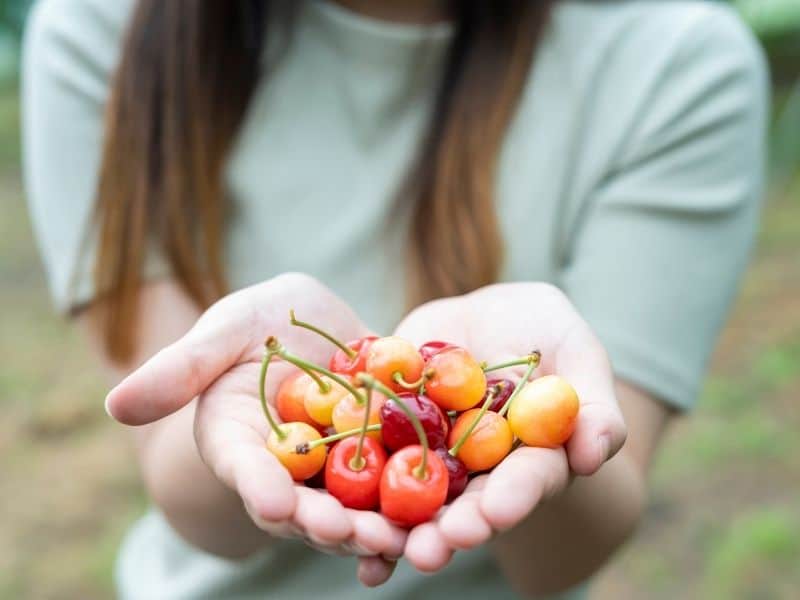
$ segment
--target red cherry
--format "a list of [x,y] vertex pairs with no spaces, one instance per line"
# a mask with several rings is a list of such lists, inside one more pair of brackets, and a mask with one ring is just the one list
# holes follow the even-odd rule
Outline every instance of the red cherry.
[[[413,425],[401,408],[397,406],[396,401],[390,398],[381,406],[380,417],[382,425],[381,433],[384,443],[389,450],[396,451],[408,445],[419,444],[419,439]],[[446,419],[436,404],[426,396],[409,392],[405,392],[397,395],[419,419],[426,434],[430,448],[444,446],[447,436]]]
[[335,445],[329,454],[325,469],[325,488],[346,507],[355,509],[368,510],[376,508],[379,503],[379,490],[382,473],[387,462],[387,456],[385,450],[375,439],[368,437],[364,439],[362,451],[363,468],[355,470],[352,462],[358,446],[358,436],[346,438]]
[[452,345],[446,342],[440,341],[430,341],[419,347],[419,352],[425,362],[427,362],[432,356],[445,349],[452,347]]
[[435,449],[435,453],[441,458],[448,472],[448,488],[446,502],[450,502],[462,494],[468,483],[468,470],[462,461],[457,458],[452,456],[445,447],[440,447]]
[[343,374],[351,376],[355,376],[359,372],[366,371],[366,359],[369,348],[374,340],[379,339],[375,336],[367,336],[349,342],[345,345],[356,352],[356,356],[352,359],[343,351],[339,348],[331,358],[329,364],[329,369],[335,373]]
[[322,469],[314,475],[308,479],[304,481],[305,486],[310,488],[317,489],[325,489],[325,469]]
[[446,438],[452,428],[453,420],[448,416],[447,412],[437,406],[441,416],[442,424],[445,434]]
[[416,472],[422,461],[423,449],[419,444],[404,447],[389,458],[380,480],[380,508],[384,516],[402,526],[409,527],[431,520],[444,503],[447,495],[449,481],[447,468],[441,458],[435,453],[429,452],[427,456],[427,466],[423,478],[418,478]]
[[[495,378],[487,380],[487,395],[491,390],[495,390],[495,396],[493,401],[488,410],[496,412],[500,411],[513,392],[516,386],[515,382],[508,379]],[[478,406],[482,406],[486,398],[485,394]]]

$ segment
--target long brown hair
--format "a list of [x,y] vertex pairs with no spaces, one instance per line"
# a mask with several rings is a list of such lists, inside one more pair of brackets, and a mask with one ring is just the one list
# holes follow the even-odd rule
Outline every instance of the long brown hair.
[[[267,35],[275,31],[271,20],[286,17],[269,0],[231,0],[224,2],[189,0],[139,0],[129,26],[107,108],[105,134],[98,193],[99,250],[95,273],[96,285],[105,302],[104,326],[106,347],[113,358],[124,361],[134,350],[138,295],[148,244],[158,245],[167,257],[175,279],[199,306],[205,307],[227,290],[222,253],[226,202],[223,178],[224,163],[263,69],[261,63]],[[410,303],[468,291],[496,280],[502,259],[503,246],[493,202],[496,164],[505,134],[526,81],[535,48],[554,0],[462,0],[449,2],[455,28],[429,128],[405,188],[415,202],[409,244]]]

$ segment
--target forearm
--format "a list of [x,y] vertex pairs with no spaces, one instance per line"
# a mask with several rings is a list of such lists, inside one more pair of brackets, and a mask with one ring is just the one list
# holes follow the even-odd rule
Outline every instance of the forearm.
[[592,476],[577,478],[560,494],[539,506],[523,523],[496,538],[492,543],[492,550],[509,583],[524,597],[535,597],[564,590],[583,581],[598,570],[604,563],[631,535],[641,517],[645,505],[646,491],[641,471],[627,453],[621,452]]

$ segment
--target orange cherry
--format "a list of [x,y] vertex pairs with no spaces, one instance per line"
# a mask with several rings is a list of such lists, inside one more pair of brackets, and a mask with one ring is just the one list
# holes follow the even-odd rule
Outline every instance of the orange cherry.
[[321,470],[325,463],[326,457],[326,447],[322,445],[314,448],[305,453],[297,453],[297,445],[313,441],[321,438],[319,432],[309,424],[302,422],[288,422],[280,425],[280,430],[283,434],[282,438],[275,431],[271,431],[266,443],[267,448],[281,463],[289,472],[294,481],[302,481],[313,476]]
[[332,412],[337,403],[349,393],[347,389],[326,376],[321,376],[320,379],[331,387],[326,391],[322,391],[316,382],[307,386],[304,401],[304,408],[313,421],[321,425],[326,426],[332,425]]
[[[362,427],[364,422],[366,403],[364,402],[360,403],[352,394],[348,394],[337,403],[333,409],[332,414],[332,422],[336,432],[340,433]],[[378,392],[373,391],[370,404],[370,412],[368,425],[381,424],[380,412],[386,398]],[[381,431],[375,431],[366,434],[379,442],[382,442]]]
[[398,392],[406,389],[394,380],[398,373],[406,383],[413,383],[419,381],[422,375],[424,364],[423,358],[415,346],[406,340],[395,336],[389,336],[373,341],[369,348],[365,365],[367,372],[394,391]]
[[[490,469],[503,460],[511,450],[513,442],[513,435],[508,423],[503,417],[492,411],[487,411],[469,435],[462,444],[456,455],[470,471],[482,471]],[[459,416],[453,426],[448,439],[448,446],[454,447],[481,412],[478,408],[466,411]]]
[[444,410],[464,411],[476,406],[483,398],[487,388],[486,377],[480,365],[469,352],[462,348],[453,346],[440,351],[433,355],[429,360],[426,367],[432,374],[426,382],[425,387],[426,394]]
[[314,426],[318,425],[313,420],[307,412],[304,405],[306,394],[309,384],[317,385],[310,376],[302,371],[298,371],[285,378],[278,389],[275,400],[275,406],[279,416],[283,422],[304,422]]
[[566,380],[554,375],[549,375],[534,380],[524,385],[508,409],[508,420],[512,431],[522,442],[529,446],[552,448],[557,448],[566,442],[574,431],[580,403],[576,391]]

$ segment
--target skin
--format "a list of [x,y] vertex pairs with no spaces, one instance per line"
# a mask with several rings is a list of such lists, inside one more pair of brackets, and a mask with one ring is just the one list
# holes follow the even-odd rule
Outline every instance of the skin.
[[[511,585],[525,598],[567,589],[595,572],[632,533],[642,514],[646,497],[647,468],[669,413],[654,399],[626,383],[614,379],[605,350],[560,290],[547,284],[523,283],[489,286],[465,296],[432,302],[415,310],[399,325],[397,333],[412,340],[449,339],[471,351],[478,360],[499,361],[540,349],[543,360],[535,375],[558,374],[573,384],[582,403],[574,435],[564,449],[518,448],[502,461],[491,474],[473,478],[464,494],[441,512],[436,522],[421,525],[410,531],[405,557],[421,571],[434,572],[446,566],[454,552],[488,543]],[[497,375],[519,377],[525,368],[517,367]],[[625,444],[628,429],[633,433]],[[623,407],[628,428],[622,419]]]
[[[300,537],[324,551],[360,555],[357,574],[365,585],[377,585],[390,578],[395,559],[403,553],[420,570],[432,572],[445,566],[455,551],[488,542],[510,583],[525,597],[565,589],[596,571],[633,531],[644,510],[647,470],[669,415],[663,404],[634,386],[613,378],[604,350],[566,300],[547,285],[519,284],[499,299],[496,286],[465,297],[440,301],[420,308],[406,319],[397,332],[419,344],[431,339],[448,339],[474,352],[478,360],[501,359],[530,352],[530,337],[535,337],[542,353],[553,352],[541,367],[564,375],[577,389],[583,403],[575,436],[565,450],[518,448],[489,475],[474,479],[466,492],[433,522],[418,526],[407,536],[376,513],[346,510],[332,498],[314,490],[296,488],[278,462],[258,451],[267,432],[254,395],[254,363],[260,356],[260,343],[252,330],[271,328],[289,346],[324,364],[331,351],[308,333],[286,330],[289,303],[308,320],[335,326],[337,338],[354,339],[368,333],[343,303],[310,278],[290,274],[235,294],[202,316],[173,282],[150,284],[139,294],[142,313],[136,357],[125,365],[106,365],[114,382],[166,346],[108,394],[108,410],[116,419],[134,426],[140,463],[148,491],[177,531],[192,544],[225,557],[244,557],[266,546],[273,537]],[[421,0],[399,3],[388,0],[339,0],[348,8],[374,18],[413,23],[435,23],[448,18],[440,1]],[[104,307],[95,303],[78,318],[101,358],[99,318]],[[490,309],[490,317],[475,319],[481,308]],[[271,482],[269,486],[247,485],[252,480]],[[622,414],[631,432],[623,448],[626,432]],[[535,322],[542,312],[552,318]]]
[[[267,545],[272,536],[308,538],[324,551],[365,554],[357,571],[364,584],[375,585],[390,577],[394,559],[402,553],[416,568],[430,573],[445,567],[454,551],[489,543],[510,583],[525,596],[560,590],[586,578],[632,533],[644,507],[646,469],[667,415],[658,403],[625,383],[614,383],[605,352],[563,294],[546,284],[510,284],[491,286],[467,296],[437,301],[417,309],[399,326],[398,333],[412,339],[451,338],[483,360],[499,361],[528,352],[532,342],[543,354],[541,373],[556,372],[573,383],[583,403],[575,433],[566,450],[520,448],[507,457],[490,475],[474,478],[465,494],[444,510],[436,522],[419,525],[407,535],[375,513],[347,510],[327,494],[294,486],[286,472],[262,447],[267,431],[255,391],[262,330],[271,329],[299,351],[319,360],[329,356],[330,349],[309,333],[286,328],[287,306],[308,303],[303,312],[341,330],[360,327],[340,300],[313,279],[300,275],[286,275],[234,294],[211,308],[188,334],[161,351],[120,383],[107,397],[108,410],[116,419],[133,426],[157,422],[139,432],[140,459],[149,491],[179,533],[192,543],[222,556],[245,556]],[[143,334],[161,332],[158,308],[174,310],[175,286],[161,284],[159,291],[148,289],[142,298],[150,316],[143,325]],[[622,400],[633,435],[620,453],[627,432],[617,402],[617,392]],[[194,441],[188,412],[196,404]],[[594,476],[569,480],[571,472]],[[280,375],[269,380],[272,395]],[[607,434],[608,446],[599,442]]]
[[[111,365],[100,347],[102,303],[88,306],[77,319],[106,367],[113,382],[123,379],[107,399],[107,411],[120,421],[132,426],[141,470],[148,493],[180,536],[200,549],[227,558],[242,558],[266,547],[275,538],[297,537],[326,553],[359,555],[358,577],[367,585],[375,585],[387,579],[403,549],[407,534],[376,513],[346,509],[330,495],[295,485],[284,468],[264,448],[269,431],[257,398],[257,364],[263,351],[262,331],[276,333],[287,346],[324,365],[332,353],[331,345],[309,332],[288,326],[290,305],[317,322],[331,325],[332,332],[347,339],[369,334],[345,304],[312,278],[298,274],[286,274],[227,297],[202,315],[176,285],[166,280],[146,286],[139,295],[142,312],[136,356],[125,365]],[[267,380],[267,397],[273,399],[279,382],[295,369],[278,361],[271,366]]]

